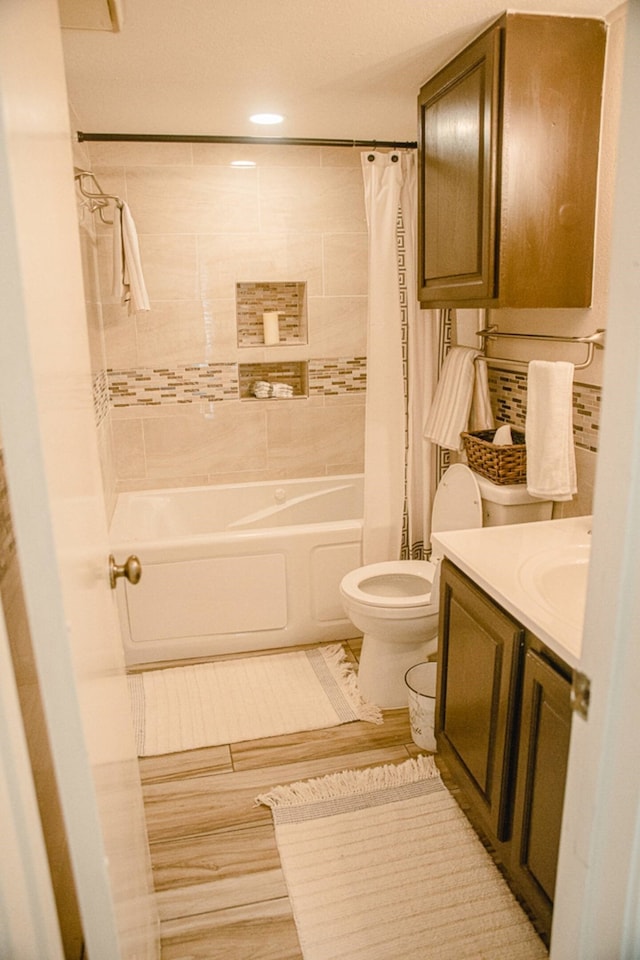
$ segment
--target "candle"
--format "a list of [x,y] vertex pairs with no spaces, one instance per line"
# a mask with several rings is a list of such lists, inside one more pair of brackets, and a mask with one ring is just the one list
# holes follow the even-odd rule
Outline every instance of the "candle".
[[273,345],[279,343],[279,313],[276,311],[263,312],[263,321],[264,341],[265,345]]

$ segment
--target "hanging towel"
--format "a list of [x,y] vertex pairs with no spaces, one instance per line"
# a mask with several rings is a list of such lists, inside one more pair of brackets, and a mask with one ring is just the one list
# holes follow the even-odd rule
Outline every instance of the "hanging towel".
[[570,500],[577,491],[575,452],[573,438],[573,419],[572,396],[574,365],[568,362],[531,361],[528,367],[527,408],[525,430],[525,437],[527,457],[527,490],[532,496],[559,501]]
[[134,221],[127,203],[123,203],[115,207],[114,218],[113,245],[113,295],[120,303],[127,305],[129,315],[141,311],[148,311],[150,307],[142,270],[137,233]]
[[464,449],[460,434],[468,429],[477,430],[491,429],[493,426],[486,365],[479,350],[469,347],[454,347],[449,350],[444,362],[431,409],[425,425],[424,437],[442,447],[459,451]]

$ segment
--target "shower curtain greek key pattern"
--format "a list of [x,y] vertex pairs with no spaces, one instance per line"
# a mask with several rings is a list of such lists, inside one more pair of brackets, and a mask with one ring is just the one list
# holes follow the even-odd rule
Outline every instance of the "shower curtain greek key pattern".
[[399,207],[396,224],[396,240],[398,264],[398,275],[401,315],[402,367],[404,393],[404,498],[402,524],[401,559],[424,559],[424,542],[410,543],[409,524],[409,504],[407,480],[408,474],[409,434],[409,396],[408,331],[409,327],[407,278],[406,263],[406,236],[402,209]]
[[[414,290],[408,290],[406,262],[406,234],[402,209],[399,207],[396,224],[396,237],[402,330],[402,361],[405,408],[404,412],[405,462],[404,487],[404,501],[402,525],[401,559],[424,560],[429,558],[431,551],[430,544],[425,544],[423,539],[411,541],[409,518],[409,501],[407,481],[410,434],[409,429],[409,296],[414,296]],[[452,342],[452,311],[448,309],[438,311],[438,350],[437,365],[438,377]],[[450,464],[450,450],[435,446],[436,454],[432,461],[433,477],[432,489],[435,490],[441,478]]]
[[[439,311],[438,337],[438,358],[437,362],[438,380],[446,357],[452,345],[452,336],[453,322],[451,309],[444,309]],[[451,463],[451,451],[436,445],[437,454],[434,458],[434,483],[433,490],[437,489],[439,482]]]

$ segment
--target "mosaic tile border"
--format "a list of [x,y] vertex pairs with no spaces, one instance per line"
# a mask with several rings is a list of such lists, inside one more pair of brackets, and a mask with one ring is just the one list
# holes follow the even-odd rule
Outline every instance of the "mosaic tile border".
[[0,584],[3,579],[16,555],[16,545],[11,515],[4,465],[3,451],[0,448]]
[[[114,407],[148,406],[172,403],[190,403],[202,401],[238,400],[247,394],[243,387],[246,370],[251,366],[253,379],[259,376],[261,370],[266,370],[271,376],[277,370],[278,378],[286,382],[286,376],[292,377],[292,367],[296,368],[296,378],[304,393],[305,387],[297,368],[308,367],[308,396],[337,396],[366,391],[366,357],[344,358],[317,359],[290,363],[285,361],[268,364],[209,363],[180,365],[173,368],[135,368],[120,370],[109,369],[106,374],[110,404]],[[94,402],[99,387],[94,382]]]
[[[526,413],[527,393],[527,374],[489,368],[489,387],[495,415],[498,421],[509,422],[524,429]],[[573,390],[573,418],[574,440],[576,446],[594,453],[598,453],[599,428],[602,387],[575,383]]]
[[366,391],[367,367],[366,357],[353,357],[355,358],[315,359],[309,361],[308,374],[308,387],[310,396],[316,395],[335,396]]
[[577,446],[594,453],[598,453],[600,417],[602,394],[602,388],[598,386],[575,384],[573,392],[573,416],[574,438]]
[[98,374],[93,377],[92,385],[93,393],[93,399],[96,423],[97,428],[101,425],[109,411],[109,384],[106,370],[101,370]]
[[107,370],[111,405],[117,407],[159,405],[165,403],[189,403],[207,400],[237,399],[239,395],[238,365],[234,363],[201,363],[176,366],[175,370],[167,367],[120,370]]

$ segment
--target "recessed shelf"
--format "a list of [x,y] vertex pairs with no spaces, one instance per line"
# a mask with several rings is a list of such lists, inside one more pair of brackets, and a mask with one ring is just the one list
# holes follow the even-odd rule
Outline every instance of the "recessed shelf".
[[276,311],[279,315],[279,346],[306,344],[308,341],[306,283],[291,281],[264,281],[236,283],[236,314],[238,347],[264,346],[263,313]]
[[[308,363],[304,361],[292,362],[256,363],[238,364],[240,400],[259,399],[267,399],[262,397],[256,397],[253,386],[258,382],[291,386],[293,390],[292,398],[308,397]],[[268,399],[278,399],[274,396]]]

